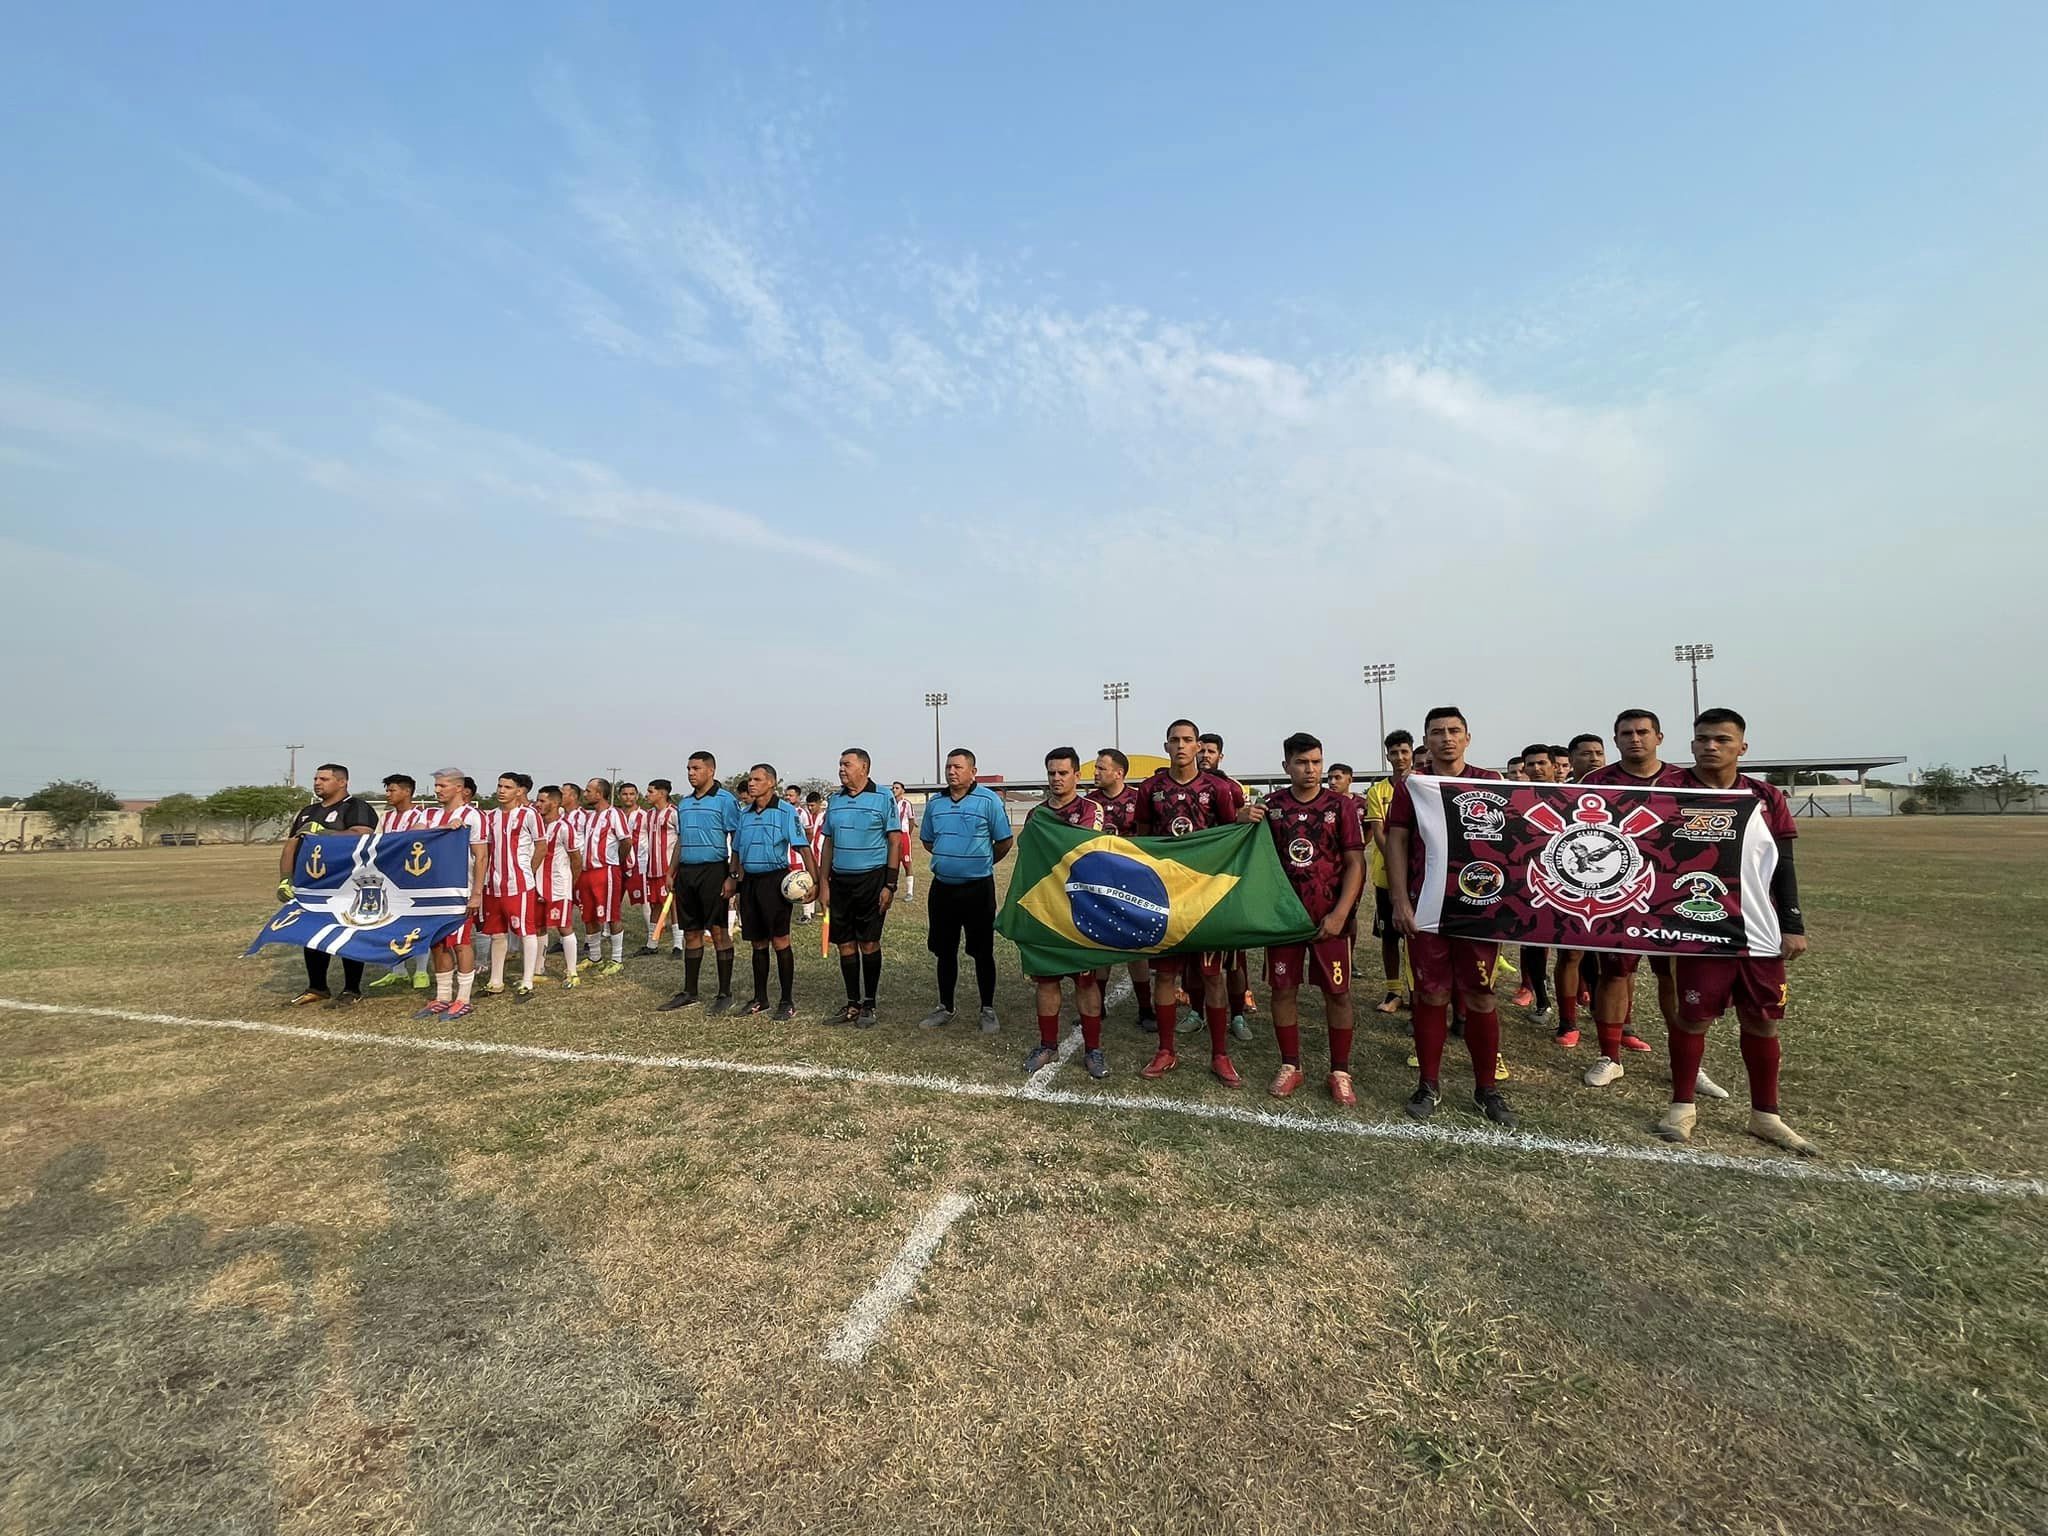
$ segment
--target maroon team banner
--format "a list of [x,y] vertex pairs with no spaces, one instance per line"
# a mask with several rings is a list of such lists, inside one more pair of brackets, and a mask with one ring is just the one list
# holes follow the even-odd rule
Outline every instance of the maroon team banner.
[[1586,950],[1678,954],[1778,954],[1783,943],[1769,888],[1779,855],[1758,799],[1744,790],[1649,788],[1413,777],[1406,780],[1427,862],[1420,891],[1411,891],[1419,928],[1451,937]]

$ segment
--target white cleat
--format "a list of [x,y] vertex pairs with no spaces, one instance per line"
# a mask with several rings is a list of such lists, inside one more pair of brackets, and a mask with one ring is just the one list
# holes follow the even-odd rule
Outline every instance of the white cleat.
[[1608,1086],[1625,1076],[1622,1063],[1601,1055],[1583,1075],[1583,1080],[1587,1086],[1598,1088]]
[[1730,1097],[1729,1092],[1709,1077],[1702,1067],[1696,1077],[1696,1095],[1718,1101],[1724,1101]]
[[1796,1132],[1775,1112],[1752,1110],[1747,1128],[1749,1134],[1767,1143],[1803,1157],[1819,1157],[1819,1150]]
[[1656,1129],[1657,1136],[1664,1141],[1676,1144],[1690,1144],[1697,1117],[1696,1106],[1691,1103],[1674,1103],[1668,1106]]

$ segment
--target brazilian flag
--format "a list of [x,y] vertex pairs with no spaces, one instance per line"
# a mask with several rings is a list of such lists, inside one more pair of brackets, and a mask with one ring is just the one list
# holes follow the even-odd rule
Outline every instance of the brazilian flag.
[[1270,831],[1263,824],[1241,823],[1179,837],[1124,838],[1067,825],[1050,816],[1033,816],[1017,838],[1017,861],[997,928],[1018,947],[1026,975],[1066,975],[1134,958],[1253,948],[1307,940],[1315,929],[1280,865]]

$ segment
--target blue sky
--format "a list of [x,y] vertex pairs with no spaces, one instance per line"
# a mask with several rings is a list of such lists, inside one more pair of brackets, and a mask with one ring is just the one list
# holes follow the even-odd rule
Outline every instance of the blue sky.
[[884,776],[929,773],[928,688],[951,693],[946,734],[1021,777],[1049,745],[1106,741],[1105,678],[1132,682],[1124,745],[1143,749],[1180,713],[1224,731],[1241,772],[1267,768],[1295,728],[1367,763],[1375,724],[1359,663],[1396,661],[1393,718],[1460,702],[1483,760],[1606,724],[1624,703],[1684,714],[1676,640],[1716,643],[1706,694],[1747,712],[1758,756],[1855,751],[2048,767],[2048,690],[2014,685],[2018,657],[2041,652],[2048,470],[2048,143],[2032,68],[2048,38],[2039,7],[1429,8],[950,7],[161,9],[82,6],[15,12],[0,60],[0,540],[11,689],[0,789],[76,772],[139,795],[277,775],[288,739],[358,769],[678,773],[690,748],[822,774],[845,742],[868,744]]

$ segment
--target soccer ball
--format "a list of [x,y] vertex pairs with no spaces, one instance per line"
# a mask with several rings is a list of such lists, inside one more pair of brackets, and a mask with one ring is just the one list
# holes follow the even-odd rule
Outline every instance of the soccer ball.
[[793,902],[809,901],[815,892],[815,882],[807,870],[797,869],[789,872],[782,881],[780,889],[784,898]]

